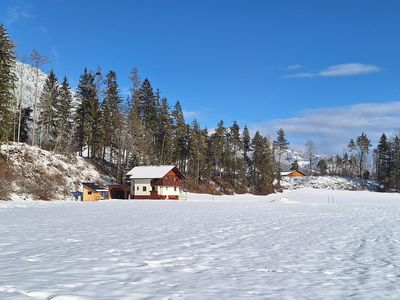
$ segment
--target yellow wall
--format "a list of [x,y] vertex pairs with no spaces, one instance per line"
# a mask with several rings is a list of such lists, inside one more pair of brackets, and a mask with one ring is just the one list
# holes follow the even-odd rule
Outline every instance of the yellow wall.
[[93,191],[84,186],[83,187],[83,201],[99,201],[101,198],[100,192]]

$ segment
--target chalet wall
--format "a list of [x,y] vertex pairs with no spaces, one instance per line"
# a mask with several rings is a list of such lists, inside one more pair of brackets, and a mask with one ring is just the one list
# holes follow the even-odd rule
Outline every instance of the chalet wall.
[[[146,196],[150,195],[151,189],[152,189],[151,184],[151,179],[134,179],[136,180],[132,180],[132,186],[131,195]],[[143,191],[143,187],[145,187],[146,191]]]
[[180,191],[179,187],[169,186],[162,186],[158,187],[158,193],[159,195],[172,196],[179,196],[180,192]]

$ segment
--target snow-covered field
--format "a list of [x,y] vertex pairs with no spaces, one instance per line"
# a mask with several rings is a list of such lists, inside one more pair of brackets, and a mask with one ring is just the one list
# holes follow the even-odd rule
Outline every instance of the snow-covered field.
[[400,299],[400,194],[302,189],[262,197],[250,196],[214,196],[189,194],[187,201],[105,201],[96,203],[12,201],[0,204],[0,299],[149,299],[227,299],[238,298],[261,299],[341,299],[345,298],[364,299]]

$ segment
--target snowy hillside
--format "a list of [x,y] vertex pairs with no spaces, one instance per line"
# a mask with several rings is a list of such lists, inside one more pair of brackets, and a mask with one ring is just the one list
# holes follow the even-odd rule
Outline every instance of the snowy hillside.
[[281,186],[285,189],[315,188],[316,189],[343,190],[370,190],[374,191],[378,190],[378,185],[372,181],[364,180],[334,176],[306,176],[304,177],[282,177],[281,182]]
[[[98,172],[92,164],[83,158],[74,155],[68,156],[57,154],[21,143],[13,143],[8,146],[2,145],[0,153],[2,156],[0,159],[1,166],[6,173],[2,173],[1,184],[3,188],[7,187],[7,191],[13,199],[17,199],[23,196],[30,199],[43,199],[47,200],[60,199],[64,199],[70,197],[70,192],[78,190],[82,190],[81,182],[89,181],[103,184],[107,183],[111,179]],[[5,196],[0,194],[0,199]]]
[[[309,159],[305,153],[300,151],[298,151],[291,149],[287,149],[289,150],[286,150],[282,159],[282,170],[289,170],[292,163],[296,160],[298,161],[298,164],[301,171],[308,172],[309,170]],[[313,170],[321,158],[321,156],[317,154],[313,157],[312,161],[313,165]]]
[[[22,102],[22,107],[27,107],[29,106],[33,108],[34,99],[36,90],[35,91],[36,79],[36,69],[30,65],[17,61],[15,71],[15,75],[16,73],[18,79],[16,83],[15,95],[19,103],[20,99]],[[40,95],[44,85],[47,75],[39,69],[38,76],[38,98]]]
[[395,194],[304,189],[266,196],[215,196],[190,194],[187,201],[102,201],[97,203],[24,201],[0,203],[0,269],[0,298],[4,300],[13,299],[78,299],[82,300],[139,299],[398,299],[400,294],[400,227],[398,223],[400,212],[400,195]]

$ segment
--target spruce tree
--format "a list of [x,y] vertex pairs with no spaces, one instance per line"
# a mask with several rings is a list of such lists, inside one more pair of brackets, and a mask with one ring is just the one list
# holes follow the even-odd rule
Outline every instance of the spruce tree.
[[59,90],[59,100],[56,107],[57,112],[56,117],[56,122],[57,136],[58,134],[56,148],[62,149],[62,151],[68,150],[68,146],[70,143],[70,139],[72,131],[72,95],[68,81],[65,75],[63,81]]
[[296,158],[292,163],[290,169],[290,170],[294,171],[298,171],[299,169],[298,161]]
[[13,127],[12,121],[14,116],[14,112],[13,108],[15,107],[16,101],[14,94],[15,84],[17,78],[14,72],[16,57],[15,59],[14,45],[7,32],[5,27],[0,23],[0,147],[2,142],[8,139],[12,133]]
[[392,166],[393,166],[391,149],[390,144],[385,134],[383,133],[380,138],[376,151],[376,162],[377,180],[380,185],[386,190],[390,189],[391,180]]
[[371,146],[370,140],[364,132],[363,131],[361,135],[357,137],[356,142],[356,146],[358,153],[358,165],[359,175],[361,179],[363,176],[363,172],[366,171],[365,168],[366,163],[368,154],[369,153],[369,149]]
[[327,174],[328,165],[325,159],[321,159],[317,164],[317,169],[318,167],[320,171],[320,175],[324,176],[325,175]]
[[57,113],[56,108],[58,104],[59,96],[59,86],[57,78],[54,72],[51,70],[49,75],[46,80],[39,100],[39,107],[40,111],[39,120],[40,128],[39,145],[41,148],[45,146],[48,147],[52,147],[57,137],[56,114]]
[[281,171],[281,161],[286,150],[288,149],[289,143],[285,137],[285,134],[282,128],[277,131],[277,138],[275,142],[276,147],[277,149],[278,159],[278,163],[279,171]]
[[173,144],[172,157],[173,161],[178,167],[178,168],[184,172],[186,171],[185,161],[187,153],[186,132],[186,125],[181,105],[179,101],[177,101],[171,114],[173,123]]

